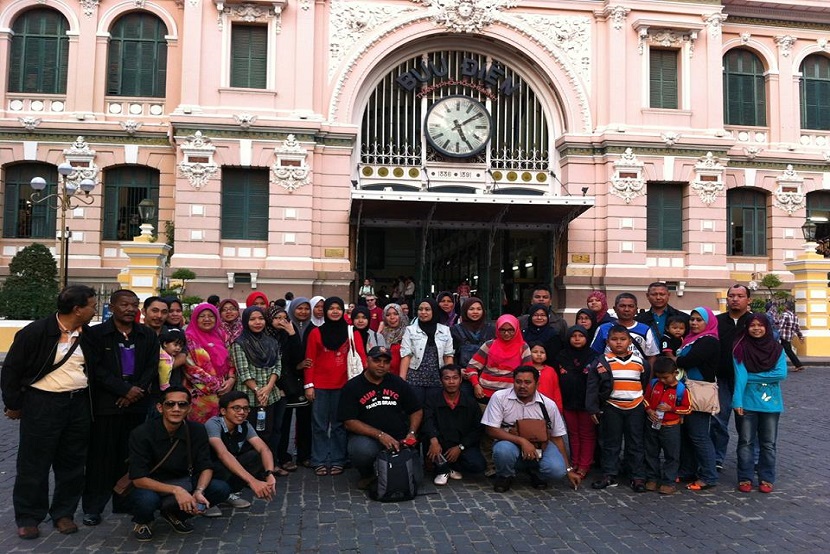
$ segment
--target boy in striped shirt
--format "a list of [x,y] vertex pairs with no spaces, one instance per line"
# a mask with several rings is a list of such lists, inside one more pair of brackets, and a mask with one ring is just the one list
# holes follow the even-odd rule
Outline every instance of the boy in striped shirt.
[[[631,473],[631,487],[634,492],[645,492],[644,441],[644,429],[646,418],[643,402],[644,381],[646,377],[643,362],[638,353],[630,350],[632,339],[628,329],[621,325],[615,325],[608,330],[607,344],[610,351],[604,355],[611,375],[606,370],[602,373],[594,372],[588,376],[594,375],[600,380],[610,378],[613,383],[610,396],[605,403],[600,424],[603,478],[592,483],[592,488],[599,489],[616,486],[620,453],[624,437],[626,463]],[[598,388],[589,386],[590,391]]]

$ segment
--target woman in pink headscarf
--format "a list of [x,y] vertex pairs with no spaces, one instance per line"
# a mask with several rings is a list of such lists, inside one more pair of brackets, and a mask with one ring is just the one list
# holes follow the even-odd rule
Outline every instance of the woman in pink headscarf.
[[613,317],[608,314],[608,308],[607,297],[602,291],[594,290],[589,295],[587,299],[587,307],[595,313],[596,317],[597,327],[605,323],[617,321]]
[[473,386],[475,396],[481,402],[485,402],[498,390],[511,387],[513,383],[513,372],[519,365],[531,364],[531,352],[522,335],[518,320],[515,316],[507,314],[499,317],[496,323],[496,338],[485,342],[473,356],[463,372]]
[[219,413],[218,397],[233,389],[236,380],[235,369],[218,328],[219,314],[218,310],[210,304],[199,304],[192,312],[191,323],[185,332],[188,348],[184,374],[184,386],[191,390],[192,398],[192,407],[188,419],[202,423]]

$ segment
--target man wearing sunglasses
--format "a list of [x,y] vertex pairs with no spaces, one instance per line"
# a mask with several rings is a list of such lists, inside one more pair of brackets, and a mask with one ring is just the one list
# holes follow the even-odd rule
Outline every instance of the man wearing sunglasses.
[[[232,493],[227,502],[236,508],[248,508],[252,504],[236,495],[246,485],[250,487],[256,497],[270,501],[275,493],[276,483],[273,456],[269,448],[247,421],[247,417],[251,410],[247,394],[241,391],[230,391],[219,398],[220,415],[213,417],[205,423],[214,460],[214,476],[229,483]],[[218,511],[217,507],[211,507],[204,515],[211,516],[211,510]]]
[[203,425],[185,420],[192,404],[190,392],[181,386],[171,386],[163,392],[157,408],[162,418],[147,421],[132,432],[129,443],[129,473],[135,487],[130,496],[134,525],[134,537],[140,541],[149,541],[154,536],[150,526],[154,520],[156,510],[160,510],[162,518],[166,520],[177,533],[190,534],[194,529],[188,518],[202,513],[213,505],[226,500],[230,494],[230,486],[224,481],[213,478],[213,467],[207,433]]

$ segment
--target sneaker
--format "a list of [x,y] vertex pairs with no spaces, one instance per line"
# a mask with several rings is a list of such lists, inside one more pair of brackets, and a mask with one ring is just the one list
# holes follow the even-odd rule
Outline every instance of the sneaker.
[[445,473],[441,474],[439,474],[434,478],[433,483],[438,486],[443,486],[447,485],[449,477],[449,474]]
[[221,510],[218,506],[213,505],[200,514],[204,517],[211,518],[221,517],[223,515]]
[[658,490],[659,487],[657,482],[653,481],[647,481],[645,484],[645,489],[650,492],[654,492]]
[[174,531],[180,534],[188,534],[193,532],[194,528],[188,521],[179,519],[176,515],[170,512],[162,511],[161,514],[162,518],[170,524]]
[[768,482],[762,481],[759,486],[759,490],[761,493],[765,493],[767,494],[773,492],[773,484]]
[[716,461],[715,465],[716,471],[721,472],[724,470],[723,462]]
[[648,491],[643,480],[641,479],[633,479],[630,484],[631,489],[636,493],[643,493]]
[[495,476],[497,474],[496,473],[495,469],[487,469],[484,474],[486,476],[484,477],[490,478]]
[[152,540],[153,536],[152,530],[150,529],[149,525],[145,524],[139,524],[135,523],[133,532],[134,536],[138,541],[145,542]]
[[616,480],[614,476],[606,475],[602,479],[595,481],[591,484],[591,488],[599,490],[604,489],[610,487],[614,487],[618,486],[618,482]]
[[535,489],[539,490],[543,490],[548,488],[548,483],[539,475],[535,471],[530,473],[531,484]]
[[463,475],[461,473],[454,470],[451,470],[449,474],[449,478],[455,480],[461,480],[463,479]]
[[666,495],[671,495],[676,493],[677,492],[677,488],[675,486],[671,485],[661,485],[658,490],[659,494]]
[[83,525],[88,526],[96,526],[100,524],[102,520],[101,515],[96,513],[84,513],[82,521]]
[[743,493],[747,493],[751,492],[752,488],[752,483],[749,481],[742,481],[738,483],[738,488],[737,486],[738,491]]
[[494,491],[501,493],[507,492],[510,488],[512,484],[512,477],[504,477],[496,476],[494,487]]
[[247,501],[235,493],[230,494],[225,503],[230,505],[231,507],[241,509],[248,508],[251,506],[251,502]]

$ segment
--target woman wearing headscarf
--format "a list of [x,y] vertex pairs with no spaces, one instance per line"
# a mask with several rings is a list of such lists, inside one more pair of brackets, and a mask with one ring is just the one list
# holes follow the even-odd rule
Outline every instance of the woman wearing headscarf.
[[220,315],[219,332],[222,336],[225,345],[228,349],[242,333],[243,327],[238,301],[229,298],[221,301],[217,307]]
[[[284,469],[294,472],[299,464],[310,468],[311,448],[311,405],[305,397],[304,389],[300,394],[305,403],[301,402],[298,397],[295,401],[289,399],[283,419],[278,456]],[[296,358],[292,356],[292,367],[299,379],[300,387],[304,384],[304,372],[311,364],[311,360],[305,357],[305,350],[309,333],[315,327],[311,321],[311,311],[310,301],[305,297],[295,297],[290,304],[287,314],[290,324],[294,331],[295,340],[299,343],[299,348]],[[292,416],[296,417],[295,433],[296,461],[292,461],[289,454],[292,420]],[[283,358],[283,368],[287,361]]]
[[401,354],[400,353],[403,336],[409,321],[408,317],[404,314],[402,306],[396,303],[390,303],[385,306],[383,310],[383,319],[378,333],[378,340],[383,342],[382,346],[386,346],[389,350],[392,357],[390,364],[390,372],[396,375],[400,375]]
[[779,417],[784,408],[780,383],[787,377],[786,354],[781,344],[775,340],[769,319],[762,313],[751,314],[747,321],[746,326],[737,339],[733,351],[735,370],[735,385],[732,401],[732,406],[736,414],[738,433],[737,457],[738,491],[749,493],[752,489],[756,443],[760,446],[758,465],[759,492],[769,493],[773,491],[776,475],[776,447]]
[[370,329],[371,315],[370,309],[366,306],[359,305],[353,308],[350,315],[351,323],[356,333],[360,334],[367,353],[373,346],[386,346],[386,343],[379,343],[378,338],[378,334]]
[[453,362],[453,351],[452,338],[448,327],[439,323],[439,306],[433,299],[424,299],[419,303],[417,311],[418,317],[405,331],[401,343],[401,369],[400,376],[411,385],[422,406],[429,390],[441,387],[440,374],[440,367]]
[[496,335],[494,323],[487,321],[485,309],[482,300],[476,297],[470,297],[462,303],[460,321],[450,329],[453,341],[456,364],[466,367],[472,357],[486,341],[494,339]]
[[617,320],[608,314],[608,308],[607,297],[602,291],[594,290],[588,295],[587,302],[587,307],[593,311],[596,315],[597,326],[610,322],[612,323]]
[[588,308],[582,308],[577,313],[575,319],[575,325],[578,325],[586,329],[589,345],[592,341],[598,326],[596,313],[592,310]]
[[[313,362],[305,372],[305,396],[312,404],[312,450],[311,463],[315,470],[315,474],[319,476],[342,474],[347,460],[347,434],[337,414],[341,390],[347,381],[347,358],[350,346],[347,323],[344,318],[344,301],[338,297],[329,297],[324,304],[324,323],[310,332],[305,356]],[[355,348],[363,361],[365,368],[366,356],[362,339],[358,333],[353,333]]]
[[443,325],[450,327],[454,326],[458,320],[458,315],[455,310],[455,304],[453,296],[450,292],[444,291],[439,293],[435,300],[439,307],[438,316],[438,322]]
[[322,296],[316,296],[310,299],[311,315],[311,323],[316,327],[320,327],[325,321],[324,315],[325,311],[324,305],[326,298]]
[[258,291],[254,291],[247,296],[246,301],[246,307],[257,306],[261,307],[267,310],[269,303],[267,296],[262,292]]
[[587,380],[590,366],[598,355],[590,346],[589,332],[579,325],[568,328],[566,343],[551,365],[555,368],[559,376],[559,387],[562,395],[563,413],[568,431],[568,436],[570,447],[571,465],[583,479],[587,476],[594,458],[597,435],[596,426],[586,408]]
[[550,313],[547,306],[540,304],[533,304],[528,311],[527,327],[522,332],[524,340],[527,344],[538,343],[544,346],[548,360],[555,360],[559,352],[563,348],[562,339],[556,329],[549,325],[550,317]]
[[[281,371],[280,349],[277,340],[267,332],[268,318],[265,308],[254,305],[246,308],[242,315],[242,332],[231,346],[230,353],[237,371],[236,389],[247,394],[251,410],[246,418],[273,453],[277,452],[280,440],[280,433],[285,404],[277,384]],[[275,472],[286,476],[288,472],[276,465]]]
[[191,323],[185,331],[188,349],[184,372],[185,386],[192,391],[192,407],[188,416],[190,420],[202,423],[219,413],[218,397],[233,389],[236,379],[234,366],[218,329],[219,312],[212,304],[202,303],[193,309]]
[[494,392],[513,386],[513,371],[521,365],[530,365],[532,361],[530,349],[524,339],[520,329],[518,320],[514,315],[505,314],[498,318],[496,325],[496,338],[484,343],[470,361],[463,371],[473,386],[474,394],[480,402],[487,402]]
[[[691,481],[686,488],[695,491],[703,490],[716,486],[719,478],[715,465],[715,452],[709,429],[712,416],[706,412],[693,411],[684,417],[682,429],[681,456],[679,474],[681,480]],[[717,319],[712,311],[705,307],[697,307],[690,314],[690,332],[683,340],[676,360],[678,367],[685,372],[684,378],[715,383],[720,351]]]

